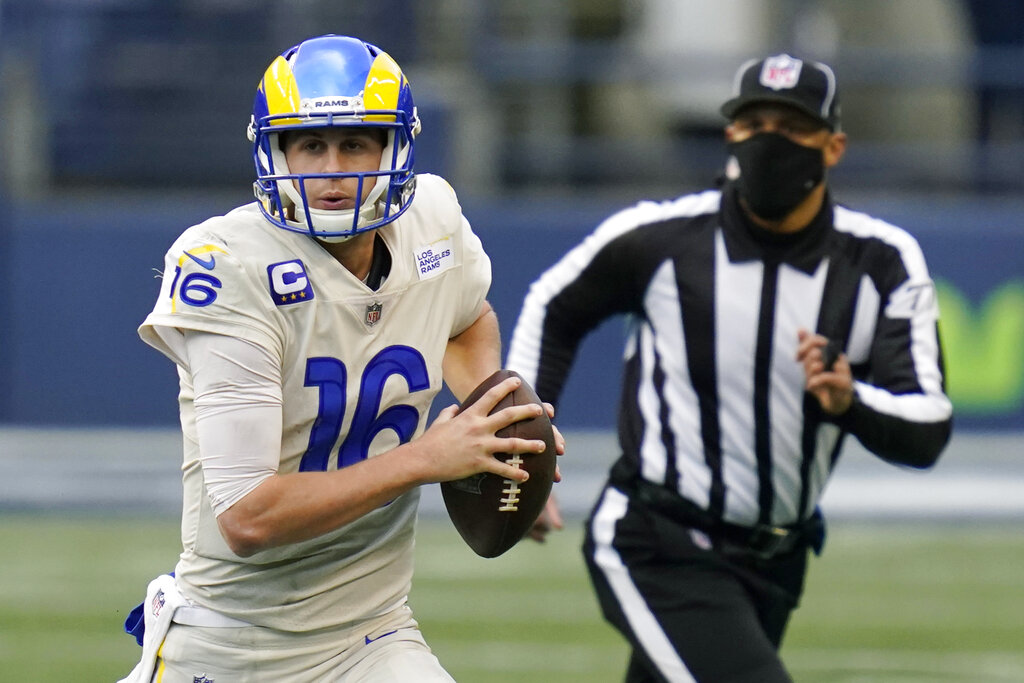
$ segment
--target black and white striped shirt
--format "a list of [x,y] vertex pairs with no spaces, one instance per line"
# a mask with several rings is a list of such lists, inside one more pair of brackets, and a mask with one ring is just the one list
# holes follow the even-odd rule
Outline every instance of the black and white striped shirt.
[[[618,313],[631,316],[631,330],[625,349],[623,395],[618,419],[622,462],[632,475],[665,487],[729,523],[789,525],[808,518],[817,504],[846,433],[853,433],[869,450],[890,461],[922,468],[932,465],[950,437],[952,407],[945,393],[934,290],[920,246],[910,234],[882,221],[828,202],[809,227],[793,235],[774,235],[751,225],[743,215],[731,186],[660,203],[643,202],[610,217],[531,286],[515,329],[507,364],[532,384],[542,399],[556,403],[582,338],[603,320]],[[803,367],[795,360],[799,327],[841,341],[855,374],[855,404],[839,419],[823,414],[814,398],[805,392]]]

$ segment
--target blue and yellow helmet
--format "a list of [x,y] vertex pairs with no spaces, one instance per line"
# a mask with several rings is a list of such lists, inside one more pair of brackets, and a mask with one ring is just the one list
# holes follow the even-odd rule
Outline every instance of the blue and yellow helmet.
[[[286,51],[269,65],[258,87],[248,131],[256,168],[255,192],[265,217],[279,227],[330,241],[340,241],[367,230],[378,228],[398,218],[409,206],[415,191],[413,143],[420,126],[409,83],[398,64],[380,48],[353,37],[326,35],[306,40]],[[379,171],[359,173],[294,174],[289,171],[278,135],[285,130],[330,126],[345,127],[375,127],[385,129],[388,136]],[[331,211],[312,209],[306,204],[306,178],[345,178],[358,177],[360,194],[366,182],[374,187],[359,209]]]

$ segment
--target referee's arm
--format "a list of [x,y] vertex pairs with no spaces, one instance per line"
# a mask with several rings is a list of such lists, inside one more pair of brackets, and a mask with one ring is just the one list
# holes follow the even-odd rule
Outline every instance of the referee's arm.
[[606,241],[594,234],[568,253],[532,284],[526,297],[513,334],[506,366],[522,375],[543,400],[556,405],[583,338],[604,320],[616,314],[628,312],[640,297],[634,295],[637,263],[630,255],[631,233]]
[[890,462],[925,469],[934,464],[949,440],[952,427],[952,405],[945,392],[944,368],[937,322],[939,316],[931,281],[914,282],[906,281],[891,294],[880,314],[869,363],[868,380],[854,382],[855,395],[851,407],[837,422],[854,436],[870,451]]

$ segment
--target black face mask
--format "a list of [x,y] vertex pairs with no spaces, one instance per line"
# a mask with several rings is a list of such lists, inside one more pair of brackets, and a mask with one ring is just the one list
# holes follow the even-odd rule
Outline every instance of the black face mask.
[[776,133],[759,133],[741,142],[727,144],[728,150],[736,159],[741,173],[737,183],[740,195],[754,214],[766,220],[778,220],[788,215],[822,180],[825,174],[822,150],[803,146],[793,142],[784,136]]

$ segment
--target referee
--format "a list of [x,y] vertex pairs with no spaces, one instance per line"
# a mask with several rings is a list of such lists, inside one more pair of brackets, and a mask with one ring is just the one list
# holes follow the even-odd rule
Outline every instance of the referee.
[[809,548],[820,553],[825,530],[817,505],[847,433],[885,461],[917,468],[932,466],[950,437],[952,412],[944,387],[934,288],[918,243],[902,229],[832,202],[826,171],[840,162],[846,147],[833,71],[824,64],[777,55],[743,64],[736,75],[734,97],[721,106],[730,161],[722,187],[660,203],[642,202],[610,217],[531,286],[515,329],[507,364],[535,386],[542,399],[556,403],[582,338],[609,315],[626,314],[631,323],[625,354],[619,424],[620,455],[589,519],[584,552],[603,614],[631,643],[633,651],[625,681],[774,682],[791,680],[777,654],[784,630],[803,588]]

